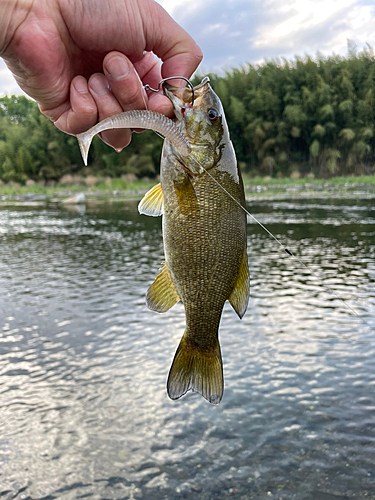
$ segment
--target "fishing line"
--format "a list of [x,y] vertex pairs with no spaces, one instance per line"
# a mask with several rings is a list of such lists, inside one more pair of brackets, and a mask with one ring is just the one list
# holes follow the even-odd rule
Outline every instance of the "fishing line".
[[314,271],[308,266],[291,251],[281,243],[281,241],[275,236],[238,201],[196,160],[195,160],[208,176],[212,180],[219,186],[221,190],[227,194],[236,204],[244,210],[246,214],[250,216],[253,220],[275,240],[284,251],[288,255],[293,258],[308,271],[312,275],[319,280],[326,292],[333,295],[338,299],[359,319],[371,329],[375,331],[375,328],[367,321],[353,308],[333,289],[324,283],[322,278]]
[[[141,93],[144,104],[146,110],[149,110],[144,94],[144,93],[146,90],[147,84],[144,88],[140,79],[142,90],[142,92]],[[153,131],[154,133],[164,140],[165,138],[165,137],[161,135],[161,134],[154,130]],[[150,90],[152,90],[151,88]]]
[[[206,173],[208,177],[218,185],[220,189],[224,192],[249,216],[272,238],[274,239],[287,255],[293,258],[312,275],[320,282],[322,287],[325,289],[326,293],[333,295],[339,300],[359,319],[371,329],[375,331],[375,328],[367,321],[352,307],[332,288],[325,284],[320,276],[299,258],[290,250],[282,244],[282,242],[275,236],[253,215],[221,185],[200,163],[199,161],[194,159],[201,169]],[[154,92],[158,92],[162,83],[170,79],[182,79],[186,81],[192,89],[193,97],[193,103],[194,101],[194,88],[190,81],[183,77],[171,77],[162,80],[159,82],[158,89],[153,89],[148,85],[143,86],[143,90],[149,90]],[[148,107],[142,91],[142,96],[146,110]],[[162,135],[154,131],[159,136],[164,139]],[[188,167],[182,162],[187,169]]]

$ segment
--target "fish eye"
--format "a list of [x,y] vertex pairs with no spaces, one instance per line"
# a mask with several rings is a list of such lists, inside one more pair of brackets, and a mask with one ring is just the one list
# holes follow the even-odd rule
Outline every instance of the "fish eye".
[[215,108],[209,108],[207,112],[207,115],[209,119],[212,123],[217,121],[219,117],[219,111]]

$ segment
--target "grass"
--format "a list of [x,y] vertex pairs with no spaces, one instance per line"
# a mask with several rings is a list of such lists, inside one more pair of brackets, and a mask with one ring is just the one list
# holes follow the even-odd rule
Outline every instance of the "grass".
[[105,194],[111,194],[115,191],[120,191],[126,193],[131,193],[144,191],[149,189],[155,185],[156,181],[150,180],[151,181],[138,180],[132,183],[119,178],[102,182],[90,188],[83,184],[64,185],[59,183],[53,186],[43,186],[40,184],[36,183],[32,186],[6,185],[8,184],[0,185],[0,196],[24,195],[29,194],[40,194],[48,196],[52,196],[58,193],[74,193],[83,192],[87,195],[98,192]]
[[326,187],[352,184],[373,185],[375,186],[375,176],[349,176],[347,177],[343,176],[333,177],[329,179],[321,179],[317,178],[313,179],[303,178],[298,179],[286,178],[276,179],[278,178],[260,177],[251,178],[244,175],[244,185],[247,186],[279,186],[281,187],[287,185],[303,185],[308,184],[316,186],[322,186]]

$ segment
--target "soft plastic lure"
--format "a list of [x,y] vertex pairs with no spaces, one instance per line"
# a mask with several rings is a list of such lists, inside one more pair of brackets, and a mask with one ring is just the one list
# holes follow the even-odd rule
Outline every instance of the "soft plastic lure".
[[132,111],[128,111],[106,118],[85,132],[76,135],[85,165],[87,166],[87,161],[89,149],[94,136],[106,130],[120,128],[133,128],[150,129],[161,134],[172,143],[180,154],[184,157],[188,156],[191,151],[191,147],[186,138],[173,121],[164,115],[153,111],[145,110],[136,110]]

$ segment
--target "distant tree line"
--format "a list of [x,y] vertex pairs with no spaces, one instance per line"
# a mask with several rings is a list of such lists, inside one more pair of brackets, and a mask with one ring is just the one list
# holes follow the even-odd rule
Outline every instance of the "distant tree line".
[[375,108],[375,58],[373,50],[369,45],[358,54],[354,43],[348,42],[348,57],[335,56],[325,57],[319,53],[315,58],[309,57],[267,62],[257,67],[250,66],[240,69],[236,69],[221,78],[211,75],[213,85],[224,105],[233,141],[239,160],[244,162],[246,170],[259,170],[265,173],[276,173],[286,174],[292,170],[298,169],[305,173],[310,171],[322,176],[372,173],[372,167],[375,162],[374,116]]
[[[310,173],[323,177],[338,175],[373,173],[375,164],[374,114],[375,110],[375,55],[370,45],[358,53],[353,43],[349,41],[347,57],[337,56],[296,57],[292,60],[272,60],[256,66],[249,65],[228,72],[223,76],[209,74],[212,85],[223,103],[233,143],[242,169],[252,174],[289,175],[293,172]],[[135,134],[129,147],[119,154],[95,138],[89,157],[89,167],[83,167],[76,139],[57,130],[50,121],[41,115],[36,104],[22,95],[0,98],[0,177],[3,181],[56,180],[66,174],[95,175],[118,177],[129,172],[141,177],[153,177],[158,173],[162,140],[151,132]]]
[[58,180],[65,175],[96,175],[106,177],[119,177],[124,174],[131,173],[141,177],[154,177],[158,172],[162,142],[162,139],[152,132],[146,132],[142,134],[133,134],[133,139],[130,145],[121,154],[117,154],[114,150],[95,137],[90,150],[88,167],[84,167],[76,138],[63,133],[56,128],[48,119],[41,114],[36,103],[25,96],[13,96],[0,98],[0,179],[5,182],[12,181],[24,183],[28,178],[37,181]]

